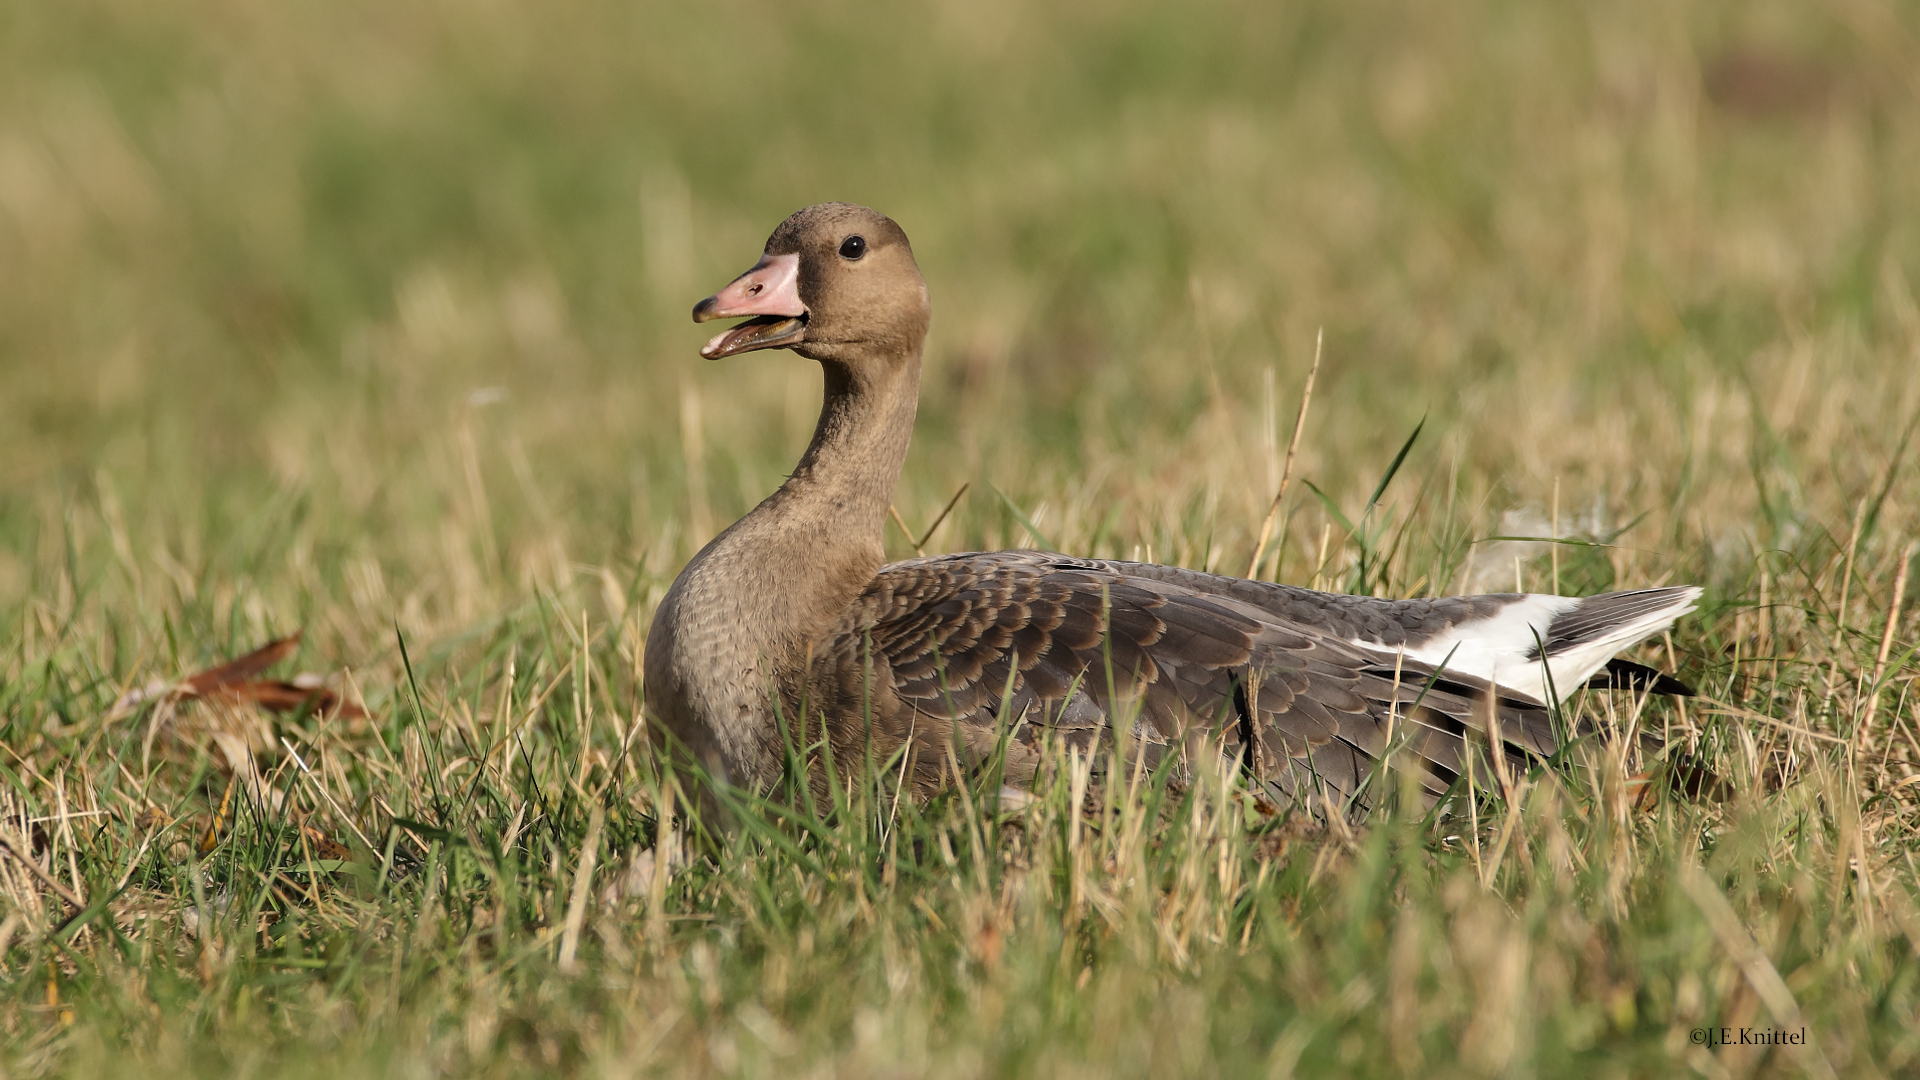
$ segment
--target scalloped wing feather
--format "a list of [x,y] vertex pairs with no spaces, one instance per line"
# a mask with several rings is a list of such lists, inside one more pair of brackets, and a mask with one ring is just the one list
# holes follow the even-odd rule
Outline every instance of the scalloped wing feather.
[[[1316,788],[1337,801],[1357,797],[1380,756],[1396,741],[1429,798],[1442,794],[1466,766],[1470,731],[1485,731],[1490,710],[1486,684],[1355,643],[1341,624],[1328,629],[1261,605],[1260,584],[1141,564],[1092,562],[1027,550],[924,558],[886,566],[817,651],[809,684],[838,702],[816,697],[832,716],[858,703],[890,739],[883,751],[906,753],[916,786],[929,791],[950,781],[952,769],[977,768],[1004,746],[1009,781],[1029,780],[1048,737],[1086,748],[1115,744],[1116,716],[1129,737],[1120,741],[1154,765],[1171,753],[1182,757],[1175,779],[1189,782],[1198,766],[1189,749],[1210,745],[1284,798]],[[1509,757],[1551,754],[1557,745],[1544,705],[1503,691],[1490,704]],[[1418,614],[1436,623],[1482,616],[1470,597],[1448,609],[1424,601]],[[1324,599],[1287,593],[1286,602],[1324,611]],[[865,671],[870,656],[872,687],[846,677],[849,666]],[[1386,623],[1363,603],[1356,617]]]

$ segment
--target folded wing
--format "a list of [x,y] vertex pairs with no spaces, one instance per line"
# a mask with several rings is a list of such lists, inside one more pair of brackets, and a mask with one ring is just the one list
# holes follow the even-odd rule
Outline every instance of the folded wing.
[[[1433,643],[1483,625],[1513,636],[1504,612],[1526,598],[1502,596],[1403,601],[1338,596],[1154,565],[1073,559],[1041,552],[1011,551],[914,560],[885,567],[816,655],[816,685],[857,693],[890,744],[909,743],[914,772],[932,787],[950,766],[976,767],[1004,752],[1009,781],[1028,780],[1048,739],[1087,749],[1111,744],[1155,767],[1171,757],[1177,781],[1223,755],[1280,798],[1317,790],[1338,802],[1359,796],[1377,761],[1391,752],[1430,796],[1439,796],[1469,767],[1489,769],[1485,748],[1497,743],[1511,764],[1554,753],[1562,741],[1542,699],[1431,655]],[[856,689],[843,675],[850,667],[871,673],[872,685]],[[1613,638],[1585,630],[1580,645]],[[1632,608],[1638,626],[1647,610]]]

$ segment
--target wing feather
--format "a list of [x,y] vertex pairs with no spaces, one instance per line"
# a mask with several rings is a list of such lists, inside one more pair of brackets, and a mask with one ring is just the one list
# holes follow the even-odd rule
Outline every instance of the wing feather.
[[[1484,757],[1487,716],[1497,717],[1505,753],[1517,760],[1554,753],[1557,743],[1545,705],[1468,677],[1445,673],[1355,640],[1354,627],[1290,614],[1329,603],[1324,595],[1161,567],[1069,559],[1037,552],[1011,551],[920,559],[886,566],[816,651],[814,685],[845,684],[838,674],[872,641],[872,678],[885,685],[872,699],[899,713],[885,726],[915,739],[948,738],[973,757],[1010,736],[1025,768],[1048,733],[1086,747],[1112,742],[1115,722],[1130,722],[1131,744],[1152,763],[1199,734],[1279,794],[1297,794],[1315,786],[1342,799],[1357,794],[1384,754],[1406,760],[1428,798],[1441,796],[1474,756]],[[1363,603],[1337,616],[1391,637],[1382,627],[1455,622],[1477,615],[1483,602],[1472,598],[1392,609]],[[916,762],[939,761],[941,752],[917,752]]]

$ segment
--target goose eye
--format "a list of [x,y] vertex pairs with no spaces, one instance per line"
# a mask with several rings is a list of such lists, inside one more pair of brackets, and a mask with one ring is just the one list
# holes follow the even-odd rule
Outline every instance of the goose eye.
[[839,248],[839,255],[843,258],[850,260],[858,260],[866,253],[867,247],[865,239],[857,234],[845,239]]

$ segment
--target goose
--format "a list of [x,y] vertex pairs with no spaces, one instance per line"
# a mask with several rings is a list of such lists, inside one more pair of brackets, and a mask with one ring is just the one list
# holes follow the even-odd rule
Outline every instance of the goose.
[[1211,764],[1266,797],[1354,809],[1371,799],[1369,779],[1383,760],[1408,771],[1430,805],[1472,769],[1487,783],[1494,744],[1514,767],[1555,754],[1564,741],[1555,706],[1585,685],[1690,693],[1681,682],[1615,656],[1694,609],[1699,587],[1648,588],[1579,598],[1516,593],[1398,600],[1339,594],[1149,563],[1080,558],[1039,550],[971,552],[884,563],[883,529],[913,431],[931,300],[905,233],[891,218],[859,205],[832,202],[799,210],[774,229],[756,265],[692,309],[695,322],[742,318],[699,350],[707,360],[783,348],[820,363],[824,400],[812,439],[786,482],[692,557],[658,605],[644,649],[644,700],[652,738],[715,782],[768,791],[806,746],[810,784],[823,791],[827,749],[844,775],[866,760],[921,797],[992,766],[1014,791],[1033,782],[1051,743],[1094,756],[1117,750],[1131,766],[1168,769],[1174,784],[1190,784]]

